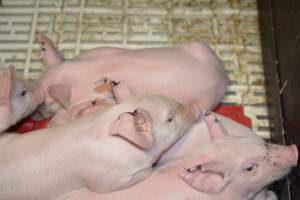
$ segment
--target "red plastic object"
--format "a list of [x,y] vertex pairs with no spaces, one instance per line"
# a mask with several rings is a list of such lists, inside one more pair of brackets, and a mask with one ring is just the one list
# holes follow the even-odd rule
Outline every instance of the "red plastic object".
[[41,121],[37,121],[29,117],[28,119],[27,119],[23,122],[16,128],[16,132],[21,133],[21,134],[29,132],[40,129],[46,128],[48,123],[50,120],[51,119],[46,119]]
[[[228,117],[246,126],[251,128],[252,126],[252,124],[250,118],[249,118],[244,115],[244,111],[242,106],[230,106],[225,105],[221,106],[219,106],[215,109],[213,111],[217,113]],[[22,134],[25,133],[36,130],[44,128],[46,128],[48,123],[51,120],[49,119],[48,119],[40,121],[35,121],[35,120],[31,118],[27,118],[16,130],[17,132]]]
[[223,106],[219,106],[213,110],[213,111],[217,113],[225,116],[230,118],[235,121],[244,125],[250,128],[252,128],[252,124],[251,119],[246,116],[245,117],[244,111],[242,106],[229,106],[225,105]]

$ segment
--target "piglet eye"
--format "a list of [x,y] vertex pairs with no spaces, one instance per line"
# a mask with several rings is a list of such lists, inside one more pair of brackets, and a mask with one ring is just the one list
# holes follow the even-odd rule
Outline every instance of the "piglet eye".
[[22,97],[24,97],[27,93],[27,91],[25,90],[23,90],[20,95]]
[[177,112],[176,114],[176,110],[170,110],[166,116],[165,120],[167,120],[164,122],[168,123],[170,123],[175,119]]
[[169,123],[173,121],[173,117],[171,117],[167,119],[168,124]]
[[249,172],[253,170],[255,168],[252,166],[250,166],[245,169],[245,170]]
[[253,165],[249,165],[246,169],[245,167],[245,171],[248,175],[253,176],[257,173],[258,164],[251,164]]

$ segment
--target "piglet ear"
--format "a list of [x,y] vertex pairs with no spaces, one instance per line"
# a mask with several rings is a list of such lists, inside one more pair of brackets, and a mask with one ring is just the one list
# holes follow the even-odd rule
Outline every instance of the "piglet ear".
[[67,108],[70,104],[71,96],[71,86],[70,84],[60,83],[62,84],[58,84],[50,86],[48,89],[49,94],[59,103],[60,103],[63,108]]
[[204,115],[203,113],[204,113],[200,108],[198,104],[197,103],[193,103],[189,105],[189,107],[194,119],[194,122],[196,122],[202,119]]
[[201,192],[210,193],[215,193],[213,194],[219,193],[223,190],[228,183],[229,182],[227,177],[225,176],[225,172],[222,165],[216,161],[212,161],[207,163],[189,168],[188,169],[184,169],[179,175],[186,183],[195,189]]
[[1,88],[0,93],[0,106],[6,106],[10,108],[10,100],[12,88],[14,87],[15,73],[15,69],[13,65],[9,65],[0,75],[0,84]]
[[151,119],[147,112],[147,111],[139,108],[132,112],[127,112],[120,114],[118,118],[112,123],[110,128],[109,133],[112,136],[120,137],[120,138],[125,140],[131,144],[141,149],[146,150],[150,149],[152,147],[153,143],[153,137],[151,134],[151,126],[152,124]]
[[134,93],[130,87],[123,81],[114,82],[116,81],[114,81],[113,89],[113,93],[115,98],[117,102],[117,103],[121,103],[123,101],[128,97],[134,95]]
[[222,126],[221,124],[216,117],[215,114],[214,114],[210,112],[206,112],[205,116],[205,120],[208,130],[210,137],[212,141],[217,140],[227,135],[225,130]]

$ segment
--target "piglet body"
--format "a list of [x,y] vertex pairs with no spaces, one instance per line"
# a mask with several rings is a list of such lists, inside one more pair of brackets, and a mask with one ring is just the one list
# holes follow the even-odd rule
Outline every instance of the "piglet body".
[[8,134],[0,137],[0,197],[7,200],[12,199],[55,199],[71,194],[75,191],[85,189],[96,192],[104,193],[125,188],[149,176],[153,165],[164,151],[168,148],[187,131],[198,117],[196,112],[168,98],[156,95],[142,95],[129,98],[119,104],[76,120],[64,125],[37,131],[31,134],[21,135]]
[[[60,108],[49,93],[48,88],[54,85],[64,85],[64,90],[70,93],[68,100],[72,104],[75,102],[90,101],[103,98],[103,91],[96,89],[108,78],[117,81],[122,80],[126,82],[132,89],[138,93],[159,94],[168,96],[180,102],[187,104],[197,102],[199,106],[204,109],[211,109],[222,99],[228,84],[228,80],[225,71],[221,62],[215,54],[206,44],[199,42],[187,42],[174,47],[167,47],[132,50],[117,48],[96,48],[83,52],[73,59],[68,61],[47,62],[52,65],[44,72],[40,80],[41,89],[45,94],[45,100],[41,110],[45,116],[53,114]],[[43,44],[49,44],[49,39],[46,40],[45,36],[39,34],[39,38],[43,38]],[[47,48],[45,49],[44,55],[48,55]]]
[[100,200],[126,199],[167,200],[179,200],[183,199],[196,200],[222,200],[226,199],[245,200],[277,200],[276,194],[271,191],[266,190],[265,187],[271,183],[287,174],[291,168],[297,164],[298,156],[298,151],[295,145],[287,146],[283,146],[265,143],[261,138],[254,135],[249,135],[237,134],[226,135],[224,131],[231,131],[221,126],[219,122],[216,122],[214,115],[205,116],[205,122],[207,131],[212,142],[194,149],[183,156],[177,155],[167,162],[159,166],[151,176],[142,182],[124,190],[114,192],[107,194],[99,194],[84,190],[79,190],[67,199],[75,200],[79,199]]

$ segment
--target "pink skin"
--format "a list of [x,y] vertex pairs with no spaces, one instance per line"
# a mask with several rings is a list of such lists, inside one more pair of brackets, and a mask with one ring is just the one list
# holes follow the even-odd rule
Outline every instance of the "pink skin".
[[100,110],[104,109],[113,105],[115,105],[115,101],[111,100],[111,101],[99,99],[95,99],[97,100],[84,102],[79,104],[71,105],[66,109],[62,109],[56,114],[52,117],[47,126],[47,127],[51,127],[55,126],[62,125],[71,121],[73,121],[84,116]]
[[127,98],[119,104],[88,115],[64,125],[40,130],[32,134],[21,135],[13,134],[5,134],[0,137],[0,196],[4,199],[57,199],[63,196],[72,194],[78,190],[88,190],[101,193],[113,191],[127,187],[146,178],[151,174],[152,166],[166,149],[176,142],[194,123],[198,119],[199,111],[190,110],[194,108],[184,106],[168,98],[157,95],[140,95]]
[[[50,127],[64,124],[77,119],[86,115],[114,105],[118,102],[121,102],[123,99],[122,95],[131,95],[125,91],[129,91],[129,89],[125,83],[119,83],[118,85],[114,85],[112,81],[108,79],[97,87],[98,91],[100,91],[99,96],[93,100],[76,103],[69,105],[64,105],[64,109],[59,110],[52,118],[48,125]],[[65,104],[66,101],[63,99],[65,95],[62,95],[58,93],[55,95],[52,94],[57,100],[63,104]],[[54,88],[55,91],[58,88]]]
[[[71,93],[70,104],[77,104],[81,102],[92,101],[102,95],[94,90],[98,85],[100,80],[104,77],[117,81],[124,80],[136,93],[160,94],[168,96],[180,102],[187,104],[196,102],[200,108],[209,110],[219,103],[223,97],[228,84],[228,80],[222,64],[215,54],[206,44],[198,42],[187,42],[174,47],[154,48],[134,50],[129,50],[117,48],[98,48],[89,50],[82,53],[73,59],[65,62],[57,62],[60,58],[52,43],[43,35],[39,33],[37,38],[44,38],[39,40],[44,42],[43,47],[43,59],[51,66],[44,72],[39,81],[41,90],[45,94],[44,104],[40,110],[45,117],[51,116],[61,108],[48,93],[48,88],[54,85],[65,84],[70,86]],[[53,59],[55,64],[51,64]]]
[[86,199],[90,200],[139,199],[180,200],[178,199],[203,200],[222,200],[227,199],[250,200],[277,200],[276,196],[272,191],[268,191],[264,188],[271,183],[287,174],[291,167],[296,166],[298,158],[298,152],[295,145],[287,146],[283,146],[265,143],[260,137],[244,136],[232,136],[224,134],[224,129],[219,122],[216,122],[214,115],[211,114],[205,117],[205,123],[211,140],[210,144],[201,146],[182,157],[180,156],[157,168],[149,178],[127,189],[106,194],[99,194],[83,189],[66,196],[65,199],[72,200]]
[[0,133],[1,133],[17,122],[24,118],[33,112],[36,107],[41,103],[42,99],[41,95],[39,94],[39,90],[34,86],[33,86],[25,80],[21,78],[15,76],[15,71],[14,66],[11,65],[3,71],[0,75],[0,83],[1,87],[0,96]]
[[[178,157],[189,155],[189,151],[190,152],[198,148],[211,142],[211,140],[209,136],[209,133],[204,122],[200,122],[200,123],[195,124],[189,132],[184,135],[178,142],[163,155],[158,164],[158,165],[162,165],[169,161]],[[253,131],[247,127],[240,124],[228,118],[218,114],[214,113],[214,114],[220,122],[224,128],[227,133],[234,136],[238,136],[257,137]]]

